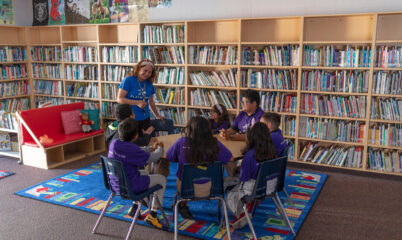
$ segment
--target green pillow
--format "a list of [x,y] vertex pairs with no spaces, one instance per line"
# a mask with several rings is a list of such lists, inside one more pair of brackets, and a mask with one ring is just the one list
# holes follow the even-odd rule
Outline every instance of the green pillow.
[[95,109],[91,110],[87,109],[81,109],[81,112],[84,113],[88,113],[88,116],[89,120],[93,121],[95,123],[91,125],[92,130],[99,130],[100,128],[99,110],[100,109]]

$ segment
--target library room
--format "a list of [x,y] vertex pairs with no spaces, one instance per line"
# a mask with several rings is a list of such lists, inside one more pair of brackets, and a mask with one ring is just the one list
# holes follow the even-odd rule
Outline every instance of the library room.
[[370,1],[329,1],[203,0],[0,0],[0,239],[72,239],[140,239],[273,240],[402,239],[402,2],[398,0]]

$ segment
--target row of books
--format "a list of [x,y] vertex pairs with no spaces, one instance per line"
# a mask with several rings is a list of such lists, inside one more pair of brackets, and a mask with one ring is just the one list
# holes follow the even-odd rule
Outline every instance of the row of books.
[[121,82],[127,75],[127,74],[131,72],[132,68],[133,67],[125,66],[120,66],[109,65],[105,66],[102,66],[103,74],[103,79],[101,80],[106,81]]
[[145,46],[144,49],[143,58],[151,59],[154,63],[159,64],[184,64],[185,60],[184,47],[180,46],[172,46],[168,47],[164,46],[163,47],[151,46]]
[[52,103],[52,105],[60,105],[65,103],[63,98],[50,97],[46,96],[35,96],[34,99],[34,107],[37,108],[41,105],[47,103]]
[[14,64],[12,65],[0,65],[0,80],[14,79],[19,78],[26,78],[27,76],[26,65],[24,64]]
[[335,141],[348,142],[363,142],[364,136],[365,123],[360,122],[356,121],[346,121],[342,120],[326,119],[306,117],[300,117],[299,130],[299,137],[305,137],[315,139]]
[[390,94],[401,95],[402,93],[402,71],[395,71],[391,72],[377,71],[379,72],[374,72],[373,79],[372,89],[372,93],[379,94]]
[[40,78],[57,79],[61,79],[61,73],[62,65],[60,64],[32,64],[32,74],[34,78]]
[[347,70],[343,70],[332,72],[324,70],[313,70],[311,71],[303,71],[301,78],[301,89],[309,91],[325,91],[334,92],[357,93],[368,93],[368,87],[370,74],[369,71]]
[[324,116],[347,117],[352,118],[365,118],[366,114],[366,96],[340,96],[328,95],[306,94],[301,94],[300,113],[309,114],[319,115]]
[[279,92],[259,92],[261,101],[260,107],[265,111],[275,112],[279,112],[296,113],[297,105],[297,98],[296,94],[292,94]]
[[210,118],[210,110],[202,109],[189,109],[189,118],[195,117],[198,116],[208,119]]
[[2,110],[0,110],[0,128],[3,128],[13,130],[17,130],[18,124],[16,120],[16,117],[14,113],[6,112]]
[[34,80],[34,92],[38,94],[44,94],[57,96],[61,96],[64,94],[63,91],[63,82],[61,81],[56,81],[38,80]]
[[367,167],[368,169],[391,172],[402,173],[402,152],[393,150],[389,151],[382,150],[369,147],[368,150],[368,156]]
[[375,65],[376,67],[393,68],[398,68],[402,67],[402,46],[378,46],[376,49],[376,58]]
[[185,115],[186,113],[184,108],[161,108],[157,107],[158,110],[161,116],[166,117],[164,118],[173,120],[174,124],[178,124],[182,125],[186,124],[185,117]]
[[117,107],[118,104],[113,102],[102,102],[101,107],[101,116],[104,118],[114,118],[114,112]]
[[103,47],[101,51],[102,51],[102,62],[105,63],[134,63],[138,62],[138,56],[139,58],[138,51],[138,47],[136,46],[117,46],[115,47]]
[[119,85],[115,84],[102,84],[101,86],[101,90],[102,98],[105,99],[113,100],[117,100],[118,91],[119,89]]
[[31,47],[31,57],[33,61],[61,61],[61,49],[60,47],[36,46],[35,47]]
[[218,91],[202,89],[198,89],[196,90],[192,90],[190,93],[190,104],[193,106],[198,106],[211,107],[216,104],[222,104],[228,109],[232,109],[236,108],[236,93],[231,91]]
[[3,46],[5,47],[0,47],[0,62],[10,62],[21,61],[25,61],[26,57],[26,52],[25,48],[21,47],[13,47]]
[[164,25],[160,26],[152,25],[146,25],[143,30],[143,42],[146,43],[184,43],[184,25]]
[[66,84],[66,92],[67,96],[75,97],[94,98],[98,98],[98,84],[96,83],[69,83],[71,84]]
[[183,67],[179,67],[173,68],[165,67],[163,68],[159,68],[159,71],[158,69],[156,80],[158,84],[173,84],[184,85],[185,83],[185,77],[184,72],[185,72]]
[[299,45],[292,45],[276,46],[269,45],[271,46],[266,46],[262,48],[252,47],[246,47],[242,48],[241,55],[241,65],[254,65],[277,66],[299,66]]
[[22,95],[29,95],[30,93],[30,89],[29,82],[27,81],[15,81],[11,82],[6,82],[0,83],[0,96],[3,97],[15,96]]
[[296,134],[296,119],[295,117],[283,116],[282,115],[281,120],[280,127],[282,131],[283,135],[288,136],[295,136]]
[[98,67],[94,65],[66,65],[64,71],[65,75],[65,79],[72,80],[97,80],[98,78]]
[[170,104],[183,105],[184,105],[185,89],[183,88],[168,88],[170,89],[163,88],[159,88],[155,90],[155,92],[154,99],[156,103]]
[[385,124],[379,123],[381,124],[376,124],[369,128],[368,134],[369,138],[369,143],[379,145],[385,146],[389,146],[402,147],[402,125],[400,124]]
[[374,97],[372,98],[371,107],[371,116],[370,114],[371,119],[391,120],[396,121],[402,121],[402,99],[390,98],[386,99]]
[[66,101],[67,103],[82,102],[84,103],[84,108],[87,109],[99,109],[99,104],[96,100],[95,102],[91,101],[84,101],[80,99],[67,99]]
[[308,142],[303,148],[300,155],[299,160],[308,162],[325,164],[337,166],[341,166],[353,168],[360,168],[362,165],[362,147],[347,147],[335,145],[327,146],[323,146],[316,142]]
[[262,69],[264,70],[248,69],[242,69],[240,73],[240,81],[242,87],[253,88],[281,89],[292,90],[297,90],[297,79],[298,77],[296,69],[290,70]]
[[370,46],[357,46],[353,47],[347,44],[344,48],[339,48],[333,45],[323,46],[317,49],[316,46],[305,45],[303,53],[303,66],[314,66],[337,67],[370,67],[371,51]]
[[70,46],[63,49],[63,60],[66,62],[97,62],[98,60],[98,54],[97,47],[81,46]]
[[29,98],[12,98],[10,99],[4,99],[0,100],[0,110],[2,110],[6,112],[13,112],[25,110],[30,109],[30,102]]
[[192,85],[211,86],[234,87],[236,86],[237,73],[237,69],[228,69],[230,70],[212,71],[196,71],[190,72],[190,77],[191,83]]
[[233,46],[188,46],[189,56],[188,60],[189,64],[200,64],[221,65],[233,65],[237,64],[237,47]]

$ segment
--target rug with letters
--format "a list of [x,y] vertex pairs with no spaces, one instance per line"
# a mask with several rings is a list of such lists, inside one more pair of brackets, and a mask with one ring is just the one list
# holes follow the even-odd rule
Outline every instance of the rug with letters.
[[[110,192],[105,189],[103,179],[101,163],[96,163],[49,180],[17,192],[18,195],[89,212],[99,214],[105,205]],[[296,233],[298,232],[312,207],[322,188],[327,176],[323,174],[311,173],[303,171],[287,170],[285,186],[295,206],[288,203],[285,195],[280,192],[280,197],[283,204]],[[184,219],[179,216],[179,234],[186,235],[202,239],[227,239],[226,229],[220,229],[217,219],[218,200],[190,202],[189,207],[194,217],[193,219]],[[258,239],[271,240],[284,239],[289,240],[294,238],[270,199],[266,199],[258,207],[252,220]],[[163,206],[170,222],[170,228],[164,227],[164,230],[173,231],[173,219],[172,208],[173,198],[176,191],[176,174],[177,164],[171,164],[164,199]],[[107,210],[105,216],[131,222],[132,218],[127,215],[132,203],[117,196]],[[251,239],[252,235],[247,225],[241,229],[232,230],[231,237],[235,240]],[[142,213],[144,217],[148,214],[148,210],[144,207]],[[139,220],[137,224],[152,227],[146,223]],[[94,224],[98,218],[94,216]],[[102,232],[102,225],[98,231]],[[161,214],[158,215],[162,222]]]

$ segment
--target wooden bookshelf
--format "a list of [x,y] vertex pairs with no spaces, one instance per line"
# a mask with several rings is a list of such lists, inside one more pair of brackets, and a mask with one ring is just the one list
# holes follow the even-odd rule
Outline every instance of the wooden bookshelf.
[[[175,127],[183,127],[195,110],[207,115],[211,107],[192,103],[191,98],[194,91],[218,92],[231,93],[233,97],[234,107],[228,109],[233,119],[241,110],[240,102],[243,91],[251,88],[268,97],[274,94],[288,96],[292,96],[292,108],[278,113],[283,117],[282,129],[286,129],[285,138],[294,143],[294,161],[307,164],[315,164],[308,161],[299,161],[304,148],[308,142],[315,142],[320,146],[329,147],[335,145],[347,149],[355,147],[361,149],[361,162],[359,167],[344,167],[324,164],[325,166],[396,175],[401,173],[382,171],[370,166],[370,149],[381,151],[402,153],[401,146],[371,144],[370,130],[381,125],[400,127],[402,122],[396,119],[390,120],[378,117],[372,118],[372,102],[376,99],[383,101],[402,101],[402,91],[397,91],[402,77],[402,63],[389,61],[392,52],[402,48],[402,13],[398,12],[379,13],[278,17],[231,19],[190,20],[186,21],[104,24],[32,27],[0,27],[0,33],[8,38],[0,38],[0,47],[7,46],[24,47],[27,52],[27,59],[13,63],[0,61],[0,67],[15,64],[27,65],[28,77],[0,79],[0,84],[12,81],[29,81],[31,88],[30,95],[12,96],[1,99],[30,98],[30,107],[34,107],[34,103],[37,99],[51,97],[60,103],[83,100],[91,106],[100,108],[103,120],[114,120],[113,111],[115,106],[118,87],[125,74],[132,69],[139,60],[145,57],[152,57],[153,51],[164,51],[169,54],[175,53],[179,59],[160,59],[156,63],[158,73],[154,83],[155,89],[164,91],[182,89],[184,93],[184,102],[160,102],[156,104],[158,108],[173,114],[180,111],[181,123],[175,122]],[[305,118],[320,119],[327,121],[340,121],[364,124],[364,136],[361,142],[348,142],[314,139],[300,135],[300,121]],[[319,97],[330,96],[345,98],[355,97],[365,99],[365,117],[340,117],[301,113],[302,96],[311,94]],[[192,82],[191,75],[199,73],[208,74],[231,71],[235,78],[234,85],[225,86],[213,84],[204,85]],[[98,58],[90,62],[66,61],[63,56],[65,48],[70,47],[96,47]],[[81,84],[96,84],[97,94],[94,98],[67,96],[66,85],[74,83]],[[65,72],[67,66],[94,66],[97,70],[97,76],[92,78],[76,79],[67,79]],[[60,48],[62,55],[61,61],[32,59],[30,49],[35,47],[48,48]],[[63,82],[63,90],[61,95],[41,93],[34,93],[34,80]],[[33,77],[32,67],[38,65],[50,66],[62,65],[61,78],[41,77]],[[192,54],[208,50],[210,55],[219,51],[223,52],[232,51],[231,61],[200,61]],[[134,59],[119,61],[106,59],[103,51],[129,49],[136,52]],[[324,82],[323,75],[326,79],[333,78],[335,82],[346,81],[350,86],[327,89],[317,85]],[[324,59],[328,53],[341,57],[346,54],[344,63]],[[322,54],[313,62],[308,62],[307,53]],[[393,80],[394,87],[386,87],[383,79]],[[159,36],[167,36],[174,31],[177,35],[164,39]],[[252,81],[261,78],[266,79],[266,83]],[[347,58],[348,51],[358,58]],[[315,79],[314,84],[309,83],[307,77]],[[360,86],[356,87],[353,81],[359,81]],[[276,58],[281,51],[281,62]]]

